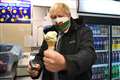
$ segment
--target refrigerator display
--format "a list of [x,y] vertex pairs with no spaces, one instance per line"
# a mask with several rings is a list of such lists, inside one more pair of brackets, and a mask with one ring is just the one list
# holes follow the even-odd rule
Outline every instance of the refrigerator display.
[[[119,80],[120,78],[120,26],[118,25],[104,25],[98,24],[100,25],[96,24],[87,24],[88,28],[89,26],[90,28],[91,29],[93,33],[94,47],[96,51],[97,57],[97,59],[95,65],[93,65],[92,72],[92,80]],[[110,44],[109,46],[110,42],[109,43],[110,39],[111,38],[112,42],[112,52],[110,52]],[[112,32],[111,30],[112,36],[113,37],[110,37],[109,27],[110,28],[111,26]],[[110,58],[110,54],[112,54],[111,59]],[[111,68],[110,65],[110,64],[112,64]],[[110,75],[110,71],[111,69],[111,73]]]
[[112,25],[112,80],[119,80],[120,78],[120,26],[118,25]]
[[108,68],[109,62],[109,49],[108,51],[109,41],[108,43],[109,39],[109,28],[108,30],[109,26],[110,25],[95,24],[85,24],[91,29],[93,33],[94,47],[97,55],[97,59],[95,65],[93,65],[92,72],[92,80],[108,80],[109,76],[109,66]]
[[120,80],[120,15],[119,9],[120,4],[118,0],[92,0],[94,1],[88,0],[77,0],[78,5],[77,6],[77,12],[79,16],[79,18],[81,22],[80,24],[83,23],[90,27],[93,33],[94,47],[97,55],[97,59],[95,64],[92,67],[92,80]]

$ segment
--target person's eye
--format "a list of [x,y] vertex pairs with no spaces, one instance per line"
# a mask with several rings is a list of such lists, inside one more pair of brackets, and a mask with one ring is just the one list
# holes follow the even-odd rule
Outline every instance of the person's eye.
[[65,16],[61,15],[58,15],[59,18],[60,16],[60,18]]
[[56,19],[56,16],[51,16],[51,19]]

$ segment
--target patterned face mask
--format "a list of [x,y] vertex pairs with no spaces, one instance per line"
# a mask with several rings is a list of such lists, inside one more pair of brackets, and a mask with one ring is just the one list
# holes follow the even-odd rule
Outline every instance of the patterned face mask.
[[57,24],[55,24],[55,29],[60,32],[63,32],[70,27],[70,19],[67,17],[61,17],[59,18],[53,19],[53,22]]

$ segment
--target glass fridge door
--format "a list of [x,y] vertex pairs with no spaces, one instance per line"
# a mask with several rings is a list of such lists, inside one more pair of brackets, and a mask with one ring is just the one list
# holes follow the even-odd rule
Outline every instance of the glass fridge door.
[[109,64],[109,48],[108,50],[109,43],[108,45],[109,41],[109,25],[97,24],[86,24],[92,31],[93,32],[94,46],[97,56],[97,60],[95,64],[93,65],[92,70],[92,80],[109,80],[109,66],[108,68]]
[[112,80],[120,80],[120,25],[112,25]]

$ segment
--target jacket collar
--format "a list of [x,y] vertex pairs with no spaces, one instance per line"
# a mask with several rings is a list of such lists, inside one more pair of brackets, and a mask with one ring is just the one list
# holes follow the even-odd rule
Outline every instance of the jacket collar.
[[71,20],[69,21],[71,21],[71,25],[67,33],[70,33],[77,30],[77,29],[81,26],[77,24],[71,16]]

